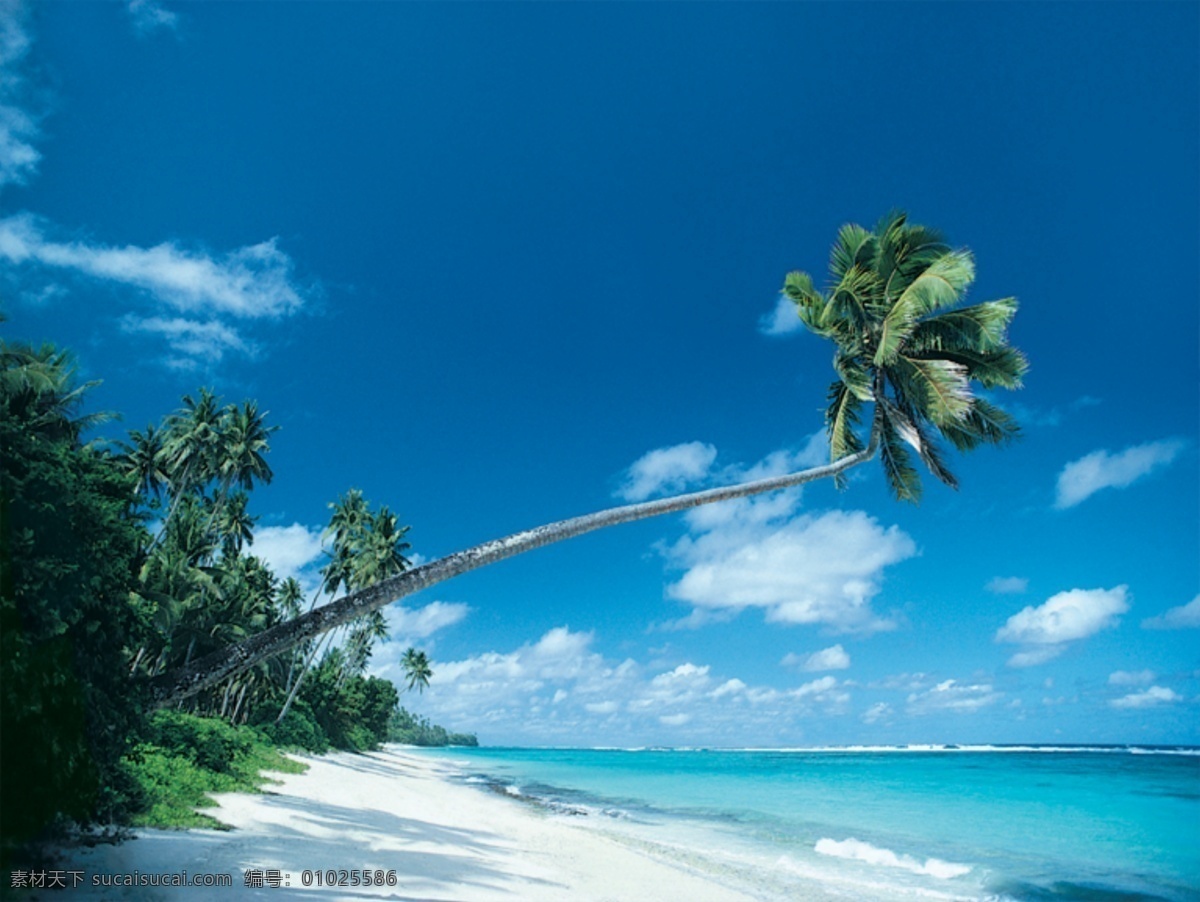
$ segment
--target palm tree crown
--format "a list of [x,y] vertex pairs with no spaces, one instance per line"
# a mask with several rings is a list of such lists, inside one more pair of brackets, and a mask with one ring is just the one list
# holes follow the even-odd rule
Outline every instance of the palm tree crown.
[[425,652],[409,647],[401,658],[401,664],[404,669],[408,690],[417,689],[419,693],[423,693],[423,689],[427,687],[433,674],[429,661]]
[[875,403],[869,442],[878,448],[888,483],[896,498],[918,502],[922,486],[905,444],[911,447],[937,479],[957,489],[957,481],[946,465],[935,432],[961,451],[986,443],[1000,444],[1017,436],[1018,426],[1006,412],[973,392],[972,382],[985,389],[1019,387],[1028,365],[1024,356],[1007,343],[1006,329],[1017,309],[1016,299],[1007,298],[966,307],[960,305],[975,274],[971,251],[951,249],[938,231],[908,222],[904,212],[892,212],[870,232],[858,225],[843,225],[831,253],[829,288],[818,292],[808,274],[794,271],[785,278],[784,294],[794,302],[806,328],[835,342],[833,366],[837,376],[829,391],[826,415],[832,461],[865,449],[858,431],[862,404]]

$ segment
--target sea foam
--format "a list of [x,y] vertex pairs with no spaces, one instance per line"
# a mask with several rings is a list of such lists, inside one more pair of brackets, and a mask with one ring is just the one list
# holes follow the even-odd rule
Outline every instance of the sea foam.
[[929,876],[944,880],[962,876],[972,871],[970,866],[949,862],[934,858],[929,858],[923,863],[908,855],[899,855],[891,850],[877,847],[854,838],[838,841],[828,838],[821,838],[814,847],[817,853],[829,856],[861,861],[874,865],[898,868],[917,874]]

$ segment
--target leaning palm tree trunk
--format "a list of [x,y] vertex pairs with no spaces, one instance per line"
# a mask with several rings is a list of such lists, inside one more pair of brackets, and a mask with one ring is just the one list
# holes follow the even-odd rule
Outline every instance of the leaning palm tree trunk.
[[449,579],[518,554],[603,528],[718,502],[791,487],[834,476],[870,459],[876,451],[878,429],[873,429],[868,447],[831,463],[791,474],[614,508],[537,527],[460,551],[351,593],[345,597],[150,680],[150,697],[156,707],[168,706],[212,686],[309,638],[326,632],[402,598]]

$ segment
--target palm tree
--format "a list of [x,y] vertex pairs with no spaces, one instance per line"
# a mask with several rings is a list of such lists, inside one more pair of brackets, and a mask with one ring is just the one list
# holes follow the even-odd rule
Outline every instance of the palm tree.
[[[332,598],[341,587],[350,592],[362,589],[399,574],[408,568],[409,562],[403,553],[411,546],[404,540],[409,528],[399,526],[398,516],[384,506],[373,516],[360,490],[352,489],[330,506],[334,510],[324,535],[333,537],[330,559],[323,571],[322,590]],[[367,642],[362,660],[365,665],[373,632],[386,636],[386,622],[372,620],[368,610],[363,617],[351,618],[349,628],[354,630],[351,644]],[[291,686],[275,722],[281,723],[290,709],[305,677],[321,649],[322,643],[314,645]],[[345,660],[348,666],[357,666],[357,659],[354,648]]]
[[974,277],[974,259],[968,250],[951,250],[938,231],[908,223],[905,213],[895,212],[882,219],[873,232],[848,224],[841,229],[830,260],[831,286],[824,294],[816,290],[808,273],[792,272],[785,281],[784,294],[795,303],[802,323],[813,332],[835,342],[833,366],[838,377],[829,390],[826,418],[832,461],[862,451],[865,445],[856,430],[862,404],[875,402],[871,439],[879,442],[885,476],[896,498],[918,502],[922,486],[904,444],[911,446],[933,475],[952,488],[959,487],[930,428],[961,450],[1011,440],[1018,432],[1011,416],[972,392],[972,381],[986,389],[1019,387],[1028,364],[1022,354],[1007,344],[1006,331],[1018,307],[1013,297],[963,308],[958,306]]
[[[834,368],[837,377],[830,390],[826,416],[831,462],[791,474],[613,508],[541,526],[469,548],[350,592],[347,596],[155,680],[150,691],[159,705],[199,691],[260,660],[440,582],[527,551],[602,528],[832,477],[839,484],[846,471],[870,459],[879,451],[888,483],[896,497],[915,502],[920,496],[920,482],[905,445],[911,446],[938,480],[956,485],[935,440],[935,432],[963,452],[987,443],[1001,444],[1017,436],[1013,418],[971,390],[974,382],[985,389],[1018,387],[1027,365],[1024,357],[1008,344],[1006,330],[1018,307],[1009,299],[958,307],[975,274],[971,252],[951,249],[936,231],[909,223],[902,212],[886,216],[873,232],[853,224],[842,228],[832,251],[830,287],[822,293],[805,273],[789,273],[783,290],[807,328],[835,343]],[[866,440],[859,432],[864,404],[874,405]]]
[[118,459],[124,469],[136,478],[136,490],[146,501],[151,501],[159,496],[165,487],[168,479],[163,460],[163,433],[152,424],[148,424],[145,433],[135,430],[129,432],[130,441],[118,443],[120,451]]
[[255,401],[245,401],[240,408],[234,405],[227,405],[220,415],[216,441],[212,449],[211,472],[218,480],[209,521],[210,528],[225,512],[226,507],[236,495],[230,495],[234,486],[239,486],[242,496],[253,489],[255,483],[270,483],[274,475],[265,458],[270,449],[268,436],[279,427],[268,427],[265,423],[266,412],[260,412]]
[[218,398],[209,389],[201,388],[198,400],[188,396],[182,397],[184,407],[168,419],[163,446],[163,456],[171,499],[164,526],[164,534],[183,497],[207,485],[215,473],[218,447],[221,440],[222,413],[218,406]]
[[423,693],[423,689],[427,687],[433,674],[425,651],[418,651],[410,646],[402,656],[401,663],[405,671],[408,690],[417,689],[419,693]]
[[85,394],[101,383],[97,380],[78,383],[78,366],[73,355],[48,343],[35,348],[28,343],[0,341],[0,398],[3,404],[3,414],[23,423],[25,428],[53,440],[65,439],[76,443],[86,429],[112,419],[112,413],[103,412],[81,415],[77,413]]

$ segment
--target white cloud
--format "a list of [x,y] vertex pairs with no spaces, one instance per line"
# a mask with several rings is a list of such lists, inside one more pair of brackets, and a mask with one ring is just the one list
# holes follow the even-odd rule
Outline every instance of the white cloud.
[[[593,650],[594,635],[559,627],[509,653],[487,652],[461,660],[433,662],[434,676],[430,687],[421,697],[405,697],[404,705],[452,728],[477,730],[485,741],[513,741],[555,744],[635,744],[680,741],[680,727],[687,726],[687,740],[741,745],[772,740],[790,726],[819,712],[835,715],[844,711],[851,697],[847,686],[828,675],[789,689],[750,685],[734,676],[717,678],[709,665],[686,661],[667,668],[647,668],[630,659],[614,662]],[[399,665],[379,658],[372,672],[399,680]]]
[[692,720],[692,715],[685,713],[678,713],[676,714],[659,716],[659,722],[668,726],[680,726],[685,725]]
[[1110,706],[1120,709],[1138,709],[1154,707],[1183,700],[1181,696],[1168,688],[1155,685],[1141,692],[1132,693],[1120,698],[1110,701]]
[[462,603],[435,601],[417,609],[407,608],[394,603],[383,609],[387,623],[391,640],[406,647],[429,637],[440,630],[453,625],[464,619],[470,611],[470,607]]
[[254,540],[251,551],[256,556],[262,559],[278,578],[283,579],[290,577],[297,578],[302,584],[311,585],[315,579],[315,565],[320,561],[323,551],[320,529],[306,527],[298,523],[287,526],[270,526],[257,528],[254,533]]
[[1108,590],[1100,589],[1087,590],[1076,589],[1056,594],[1038,607],[1028,606],[1010,618],[996,634],[996,640],[1037,646],[1054,645],[1086,638],[1104,629],[1115,626],[1120,615],[1129,609],[1127,586],[1123,585]]
[[1160,615],[1143,620],[1141,626],[1147,629],[1166,630],[1200,628],[1200,595],[1197,595],[1193,600],[1184,605],[1172,608]]
[[890,719],[893,713],[892,707],[888,704],[884,702],[877,702],[869,707],[861,716],[861,720],[867,724],[873,724],[881,720]]
[[1116,686],[1128,686],[1143,685],[1154,682],[1156,674],[1148,669],[1136,672],[1116,671],[1111,674],[1108,679],[1108,684]]
[[812,672],[846,669],[851,666],[851,658],[840,643],[813,653],[805,657],[789,653],[781,662],[786,666],[798,666],[801,671]]
[[[27,213],[0,219],[0,258],[21,271],[23,281],[44,280],[52,272],[133,292],[149,302],[154,312],[150,315],[129,313],[118,319],[123,332],[153,334],[164,340],[175,356],[168,363],[177,367],[219,363],[228,351],[252,355],[258,347],[241,335],[247,323],[290,316],[302,308],[310,291],[295,278],[293,260],[278,247],[275,239],[239,248],[219,256],[167,242],[147,249],[134,246],[114,247],[82,241],[57,241],[47,236],[43,223]],[[55,284],[53,289],[61,295],[63,286]]]
[[927,691],[911,693],[907,699],[907,710],[910,715],[922,715],[945,712],[958,713],[973,713],[998,701],[1004,695],[989,684],[962,685],[953,679],[947,679]]
[[197,321],[178,318],[166,319],[159,317],[138,317],[131,314],[122,318],[121,325],[123,330],[130,333],[143,332],[159,335],[165,339],[173,352],[179,356],[170,359],[173,366],[190,369],[200,360],[210,363],[219,363],[227,350],[252,354],[254,347],[243,339],[234,329],[218,321]]
[[629,501],[642,501],[656,494],[672,494],[683,490],[707,477],[717,454],[714,446],[697,441],[649,451],[630,466],[617,493],[621,497]]
[[1029,581],[1027,578],[1015,577],[995,577],[988,582],[985,587],[986,591],[996,594],[1020,594],[1027,590]]
[[760,333],[770,336],[781,336],[791,334],[804,329],[803,324],[798,315],[796,305],[784,295],[781,294],[772,310],[760,317],[758,325]]
[[76,241],[59,243],[48,238],[33,217],[23,214],[0,220],[0,255],[14,265],[33,265],[72,272],[100,281],[140,289],[162,304],[184,313],[252,318],[277,317],[290,314],[304,306],[302,290],[295,281],[292,260],[279,249],[275,239],[237,249],[219,257],[165,243],[149,248],[131,246],[113,247]]
[[23,106],[28,85],[21,71],[21,65],[32,43],[23,22],[25,15],[22,4],[9,0],[0,0],[0,189],[11,184],[24,184],[36,170],[42,156],[32,143],[40,136],[36,121]]
[[179,16],[175,13],[168,10],[155,0],[129,0],[127,8],[137,34],[146,35],[163,29],[175,31],[179,23]]
[[1036,666],[1047,662],[1061,655],[1066,649],[1065,645],[1045,645],[1032,648],[1013,654],[1008,660],[1008,666],[1015,668],[1022,668]]
[[800,499],[797,492],[782,492],[760,498],[738,500],[690,512],[686,519],[691,532],[666,550],[667,562],[684,574],[668,588],[668,595],[704,611],[739,611],[748,608],[763,609],[767,621],[794,624],[822,624],[836,631],[876,631],[893,627],[873,612],[869,603],[879,592],[884,568],[916,554],[916,544],[897,527],[884,528],[862,511],[830,511],[819,515],[795,513]]
[[1123,488],[1154,471],[1171,463],[1183,448],[1183,443],[1175,440],[1164,440],[1134,446],[1115,454],[1102,450],[1096,451],[1066,465],[1058,478],[1055,508],[1064,509],[1077,505],[1096,492],[1106,488]]

